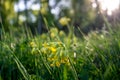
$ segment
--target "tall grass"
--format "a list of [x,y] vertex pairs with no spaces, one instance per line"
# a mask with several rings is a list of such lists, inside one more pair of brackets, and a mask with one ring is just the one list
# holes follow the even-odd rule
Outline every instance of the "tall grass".
[[0,42],[0,80],[52,80],[108,80],[110,79],[115,80],[119,80],[120,64],[120,36],[119,38],[120,33],[119,30],[113,30],[112,33],[104,30],[100,32],[96,31],[93,31],[86,35],[83,34],[83,38],[82,39],[77,37],[73,34],[70,33],[70,36],[66,35],[63,31],[59,31],[55,28],[50,29],[49,34],[46,34],[38,35],[35,37],[31,36],[31,34],[28,29],[26,36],[24,32],[24,27],[23,30],[20,31],[24,33],[19,33],[20,38],[15,35],[14,36],[15,31],[11,31],[11,33],[6,33],[2,34],[2,38]]

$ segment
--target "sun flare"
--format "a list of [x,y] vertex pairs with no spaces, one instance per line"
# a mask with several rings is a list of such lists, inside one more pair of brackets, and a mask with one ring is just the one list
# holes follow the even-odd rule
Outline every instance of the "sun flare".
[[[120,0],[97,0],[99,1],[101,5],[101,9],[103,10],[107,10],[108,15],[111,15],[112,14],[112,10],[113,12],[114,10],[119,8]],[[96,7],[95,3],[94,5],[93,3],[93,7]]]

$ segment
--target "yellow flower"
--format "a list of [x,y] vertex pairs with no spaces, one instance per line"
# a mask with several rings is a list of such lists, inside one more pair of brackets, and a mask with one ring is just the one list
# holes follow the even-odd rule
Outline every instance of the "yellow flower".
[[46,8],[42,7],[40,10],[41,14],[46,15],[48,11]]
[[60,47],[63,45],[61,41],[59,41],[58,44],[59,48]]
[[67,63],[66,61],[66,65],[70,66],[70,62],[68,61]]
[[45,48],[43,48],[41,49],[42,53],[46,54],[47,53],[47,49]]
[[56,66],[52,63],[52,64],[49,65],[52,67]]
[[58,61],[57,60],[55,64],[58,68],[60,66],[60,62]]
[[35,42],[30,42],[30,46],[32,47],[36,47],[36,46]]
[[49,61],[53,61],[53,59],[48,57],[47,60]]
[[67,57],[63,57],[61,60],[61,63],[63,63],[67,65],[70,65],[69,59]]
[[50,34],[51,38],[54,38],[55,36],[55,34],[53,32]]
[[61,59],[61,63],[65,63],[65,60],[63,59]]
[[47,35],[43,33],[40,37],[43,39],[46,39],[47,37]]
[[43,44],[41,45],[46,48],[47,46],[48,48],[48,44],[46,42]]
[[54,61],[58,59],[58,57],[56,56],[52,57],[48,57],[47,60],[51,62],[52,61]]
[[50,30],[51,34],[52,32],[56,34],[58,34],[58,29],[56,28],[51,28]]
[[51,47],[50,46],[50,50],[54,53],[56,53],[57,50],[55,49],[57,48]]
[[59,23],[63,26],[65,26],[70,22],[70,18],[64,17],[63,17],[59,19]]
[[62,35],[64,37],[65,36],[65,32],[64,31],[60,31],[59,34],[62,38]]

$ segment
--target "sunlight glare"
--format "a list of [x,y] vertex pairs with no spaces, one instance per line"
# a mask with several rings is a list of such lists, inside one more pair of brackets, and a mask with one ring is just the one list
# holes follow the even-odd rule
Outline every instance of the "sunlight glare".
[[93,9],[94,8],[98,7],[97,6],[97,5],[94,1],[92,4]]
[[107,10],[108,12],[107,11],[108,15],[110,15],[112,14],[112,10],[113,11],[119,7],[119,3],[120,1],[118,0],[97,0],[99,1],[101,5],[101,9],[103,10]]

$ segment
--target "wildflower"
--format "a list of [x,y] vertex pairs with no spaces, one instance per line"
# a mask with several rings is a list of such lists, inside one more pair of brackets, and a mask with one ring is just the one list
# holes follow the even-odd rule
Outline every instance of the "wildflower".
[[52,67],[56,66],[52,63],[52,64],[49,65]]
[[63,57],[60,62],[67,65],[70,65],[69,59],[67,57]]
[[61,41],[60,41],[56,44],[60,47],[63,47],[63,45]]
[[52,53],[56,53],[56,51],[57,51],[55,47],[50,47],[50,49]]
[[47,58],[48,61],[53,61],[55,59],[48,57],[50,58]]
[[61,59],[61,63],[65,63],[65,60],[63,59]]
[[60,62],[58,61],[56,61],[55,65],[58,67],[60,67]]
[[42,7],[40,10],[41,14],[46,15],[48,11],[46,8]]
[[70,64],[69,59],[66,63],[66,65],[70,66]]
[[36,47],[36,46],[35,42],[30,42],[30,46],[32,47]]
[[58,29],[56,28],[51,28],[50,30],[51,34],[52,32],[56,34],[58,34]]
[[51,38],[54,38],[55,36],[55,34],[53,32],[50,34]]
[[64,31],[60,31],[59,34],[62,38],[63,35],[64,37],[65,35]]
[[44,47],[48,47],[48,44],[45,42],[45,43],[41,45]]
[[46,39],[47,37],[47,35],[43,33],[40,37],[43,39]]
[[61,17],[63,18],[60,18],[59,22],[62,26],[66,26],[70,21],[70,18],[65,17]]
[[47,49],[45,48],[43,48],[41,49],[42,53],[46,54],[47,53]]
[[58,59],[58,57],[56,56],[52,57],[48,57],[47,60],[51,62],[52,61],[54,61]]

